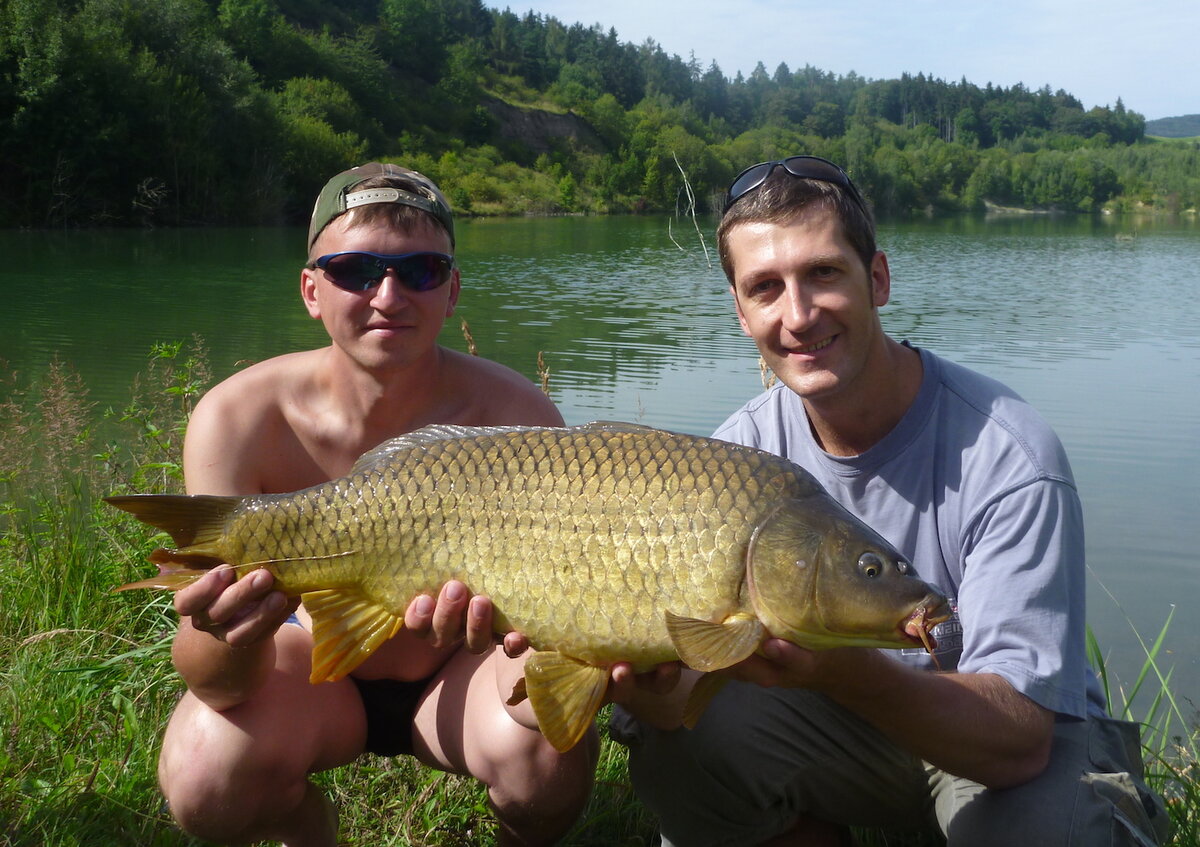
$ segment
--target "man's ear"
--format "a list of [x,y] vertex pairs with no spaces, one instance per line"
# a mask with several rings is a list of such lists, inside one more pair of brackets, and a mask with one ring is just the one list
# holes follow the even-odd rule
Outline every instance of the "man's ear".
[[877,251],[871,262],[870,272],[873,304],[877,308],[886,305],[890,298],[890,271],[886,255],[881,251]]
[[305,268],[301,270],[300,285],[301,297],[310,316],[315,319],[320,319],[321,315],[318,293],[316,270]]

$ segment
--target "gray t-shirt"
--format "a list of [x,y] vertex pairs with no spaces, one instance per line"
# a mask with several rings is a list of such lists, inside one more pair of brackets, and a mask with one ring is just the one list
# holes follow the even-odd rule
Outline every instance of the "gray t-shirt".
[[[938,661],[943,670],[996,673],[1038,704],[1061,715],[1078,718],[1105,712],[1103,695],[1085,655],[1085,566],[1082,509],[1066,455],[1056,434],[1035,410],[1003,384],[919,349],[925,374],[916,400],[894,430],[865,453],[847,458],[829,455],[815,442],[800,397],[779,383],[742,407],[714,432],[714,437],[783,455],[810,471],[829,492],[908,557],[918,574],[950,597],[956,614],[935,630]],[[933,667],[923,649],[886,652],[918,667]]]

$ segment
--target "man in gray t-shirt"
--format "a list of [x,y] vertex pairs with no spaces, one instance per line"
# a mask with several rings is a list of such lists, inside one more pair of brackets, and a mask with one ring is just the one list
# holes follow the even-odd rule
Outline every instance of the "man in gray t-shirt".
[[1058,438],[1037,412],[1003,385],[886,335],[877,311],[891,296],[888,260],[875,246],[873,221],[862,197],[840,167],[807,155],[755,165],[736,177],[727,195],[717,240],[739,320],[780,382],[727,419],[715,436],[786,456],[811,471],[832,494],[907,556],[920,576],[952,598],[954,617],[938,626],[935,655],[850,648],[812,652],[776,639],[735,669],[693,730],[678,729],[678,707],[694,676],[666,699],[643,689],[625,697],[613,721],[614,735],[630,745],[630,767],[637,792],[660,817],[664,845],[844,844],[847,825],[940,828],[951,844],[1159,844],[1168,828],[1163,804],[1142,783],[1136,727],[1108,719],[1098,685],[1085,660],[1084,550],[1081,506],[1067,459]]

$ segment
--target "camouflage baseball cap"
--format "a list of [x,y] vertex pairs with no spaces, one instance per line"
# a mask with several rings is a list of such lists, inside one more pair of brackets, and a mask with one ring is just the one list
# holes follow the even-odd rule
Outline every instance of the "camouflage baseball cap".
[[[433,181],[418,172],[390,163],[370,162],[342,172],[328,181],[318,197],[312,215],[308,237],[308,245],[310,249],[320,233],[333,219],[355,207],[377,203],[396,203],[420,209],[432,215],[447,230],[453,247],[455,239],[452,212],[446,199]],[[419,193],[394,187],[378,187],[355,191],[356,187],[366,180],[377,176],[395,176],[403,179],[417,187]]]

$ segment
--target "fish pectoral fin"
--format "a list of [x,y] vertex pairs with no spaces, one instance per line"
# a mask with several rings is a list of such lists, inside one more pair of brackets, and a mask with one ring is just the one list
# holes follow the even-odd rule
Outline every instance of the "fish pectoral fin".
[[744,613],[734,614],[717,623],[676,615],[668,611],[665,616],[669,636],[681,660],[690,667],[707,673],[730,666],[750,656],[758,647],[767,632],[755,615]]
[[682,720],[683,725],[690,730],[694,727],[713,698],[724,686],[728,681],[728,677],[706,673],[701,676],[694,685],[685,704]]
[[541,731],[559,753],[569,751],[584,736],[603,702],[609,680],[609,670],[604,667],[597,667],[559,653],[548,652],[533,652],[526,660],[524,668],[526,691]]
[[324,589],[301,594],[302,601],[313,622],[313,645],[310,683],[339,680],[357,667],[381,645],[396,634],[403,627],[403,617],[392,613],[358,592],[341,589]]

